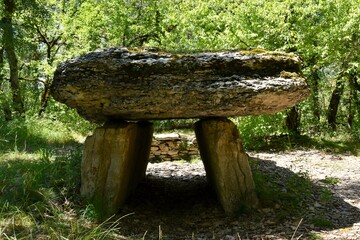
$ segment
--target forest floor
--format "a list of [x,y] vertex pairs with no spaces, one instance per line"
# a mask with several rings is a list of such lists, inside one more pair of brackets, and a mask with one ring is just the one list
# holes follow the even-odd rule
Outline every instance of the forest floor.
[[119,234],[117,238],[121,238],[120,234],[126,239],[275,239],[360,239],[360,158],[349,154],[336,154],[329,152],[317,150],[297,150],[280,152],[249,152],[255,180],[261,183],[263,188],[260,192],[264,205],[258,210],[230,217],[225,215],[219,205],[214,193],[207,184],[204,169],[201,161],[149,163],[146,177],[129,200],[125,207],[119,214]]

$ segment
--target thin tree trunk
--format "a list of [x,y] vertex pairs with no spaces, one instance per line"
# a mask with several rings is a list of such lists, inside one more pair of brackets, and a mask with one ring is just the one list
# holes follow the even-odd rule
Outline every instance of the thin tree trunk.
[[358,83],[359,77],[358,79],[358,75],[355,75],[354,79],[353,77],[354,89],[354,103],[356,111],[359,117],[360,113],[360,100],[358,94],[360,91],[360,84]]
[[38,117],[41,118],[46,109],[48,105],[48,102],[50,94],[50,86],[51,86],[49,82],[51,81],[46,80],[46,82],[44,82],[44,89],[41,98],[41,103],[40,109],[38,113]]
[[12,112],[10,108],[9,104],[2,89],[1,90],[1,86],[4,80],[4,77],[1,71],[3,69],[4,59],[3,61],[4,55],[4,48],[0,48],[0,99],[1,107],[4,113],[4,116],[6,121],[10,121],[12,118]]
[[300,134],[300,116],[297,108],[295,106],[291,108],[290,111],[287,112],[286,123],[287,129],[288,129],[290,133]]
[[353,106],[352,102],[353,104],[354,91],[352,90],[350,90],[350,96],[348,106],[347,121],[347,125],[350,131],[352,130],[353,125],[353,121],[355,114],[353,107]]
[[348,112],[347,119],[348,127],[351,131],[353,127],[353,122],[355,115],[355,114],[357,110],[359,115],[360,113],[360,107],[358,97],[357,95],[357,91],[360,91],[360,87],[357,82],[357,75],[355,74],[353,74],[349,76],[349,80],[350,96],[348,108]]
[[358,91],[354,91],[354,99],[353,97],[354,101],[355,110],[357,113],[358,118],[359,120],[360,112],[360,100],[358,95]]
[[344,84],[342,80],[341,79],[337,79],[336,86],[332,93],[330,101],[328,108],[327,120],[330,127],[335,131],[336,129],[336,119],[339,106],[342,94],[343,94],[344,86]]
[[13,102],[15,111],[21,115],[24,115],[25,112],[23,99],[21,93],[19,81],[19,76],[18,74],[19,70],[18,65],[18,61],[16,55],[14,43],[15,42],[13,25],[12,24],[12,16],[15,9],[15,4],[14,0],[3,0],[5,7],[5,17],[2,19],[3,27],[4,47],[9,64],[10,68],[10,81],[12,92],[13,98]]
[[320,119],[320,115],[319,92],[319,81],[320,79],[317,70],[314,70],[309,78],[309,83],[311,87],[311,99],[313,103],[312,111],[314,119],[315,119],[316,123],[319,123]]

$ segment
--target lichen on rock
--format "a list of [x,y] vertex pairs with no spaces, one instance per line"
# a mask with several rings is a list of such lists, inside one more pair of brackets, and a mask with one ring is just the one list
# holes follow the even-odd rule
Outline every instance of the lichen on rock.
[[64,62],[56,70],[51,91],[54,98],[77,110],[81,116],[91,121],[100,123],[115,119],[130,120],[140,120],[192,118],[227,117],[260,114],[268,114],[283,110],[292,106],[305,99],[309,93],[305,80],[300,76],[301,62],[299,58],[293,54],[263,51],[247,52],[236,51],[220,52],[211,52],[192,54],[174,54],[157,52],[137,51],[130,51],[126,48],[114,47],[105,50],[93,52]]

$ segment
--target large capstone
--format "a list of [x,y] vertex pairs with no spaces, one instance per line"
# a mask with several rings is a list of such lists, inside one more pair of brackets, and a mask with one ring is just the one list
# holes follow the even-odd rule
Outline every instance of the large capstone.
[[131,51],[125,48],[114,48],[91,53],[66,61],[58,67],[55,73],[51,93],[55,99],[77,110],[80,115],[91,121],[99,123],[118,119],[129,120],[142,120],[188,118],[228,117],[247,115],[268,114],[277,112],[293,106],[307,97],[309,91],[303,78],[300,73],[301,63],[300,59],[292,54],[262,51],[238,51],[192,54],[172,54],[159,52]]

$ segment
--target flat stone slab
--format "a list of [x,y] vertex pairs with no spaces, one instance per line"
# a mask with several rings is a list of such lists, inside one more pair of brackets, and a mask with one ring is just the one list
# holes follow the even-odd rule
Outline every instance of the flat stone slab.
[[262,51],[237,51],[191,54],[173,54],[160,52],[130,51],[125,48],[114,47],[109,49],[90,53],[77,58],[71,59],[61,64],[55,72],[51,93],[56,100],[76,109],[80,115],[91,121],[100,123],[111,120],[146,120],[192,118],[227,117],[275,113],[291,107],[305,99],[309,93],[306,83],[300,72],[301,62],[299,58],[292,54]]
[[180,140],[181,138],[179,134],[177,133],[166,133],[162,134],[156,134],[152,137],[156,140],[169,140],[178,139]]

